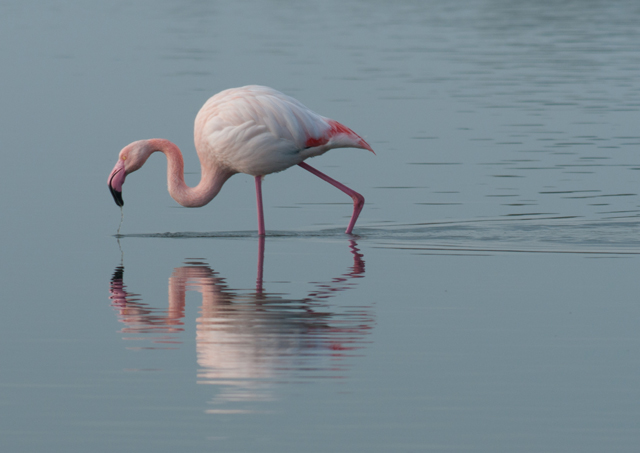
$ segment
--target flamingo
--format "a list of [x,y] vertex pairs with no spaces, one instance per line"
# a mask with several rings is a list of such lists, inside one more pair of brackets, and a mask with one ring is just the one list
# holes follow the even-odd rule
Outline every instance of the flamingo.
[[201,180],[196,187],[188,187],[184,180],[184,165],[181,150],[173,143],[164,139],[152,139],[133,142],[120,151],[117,163],[108,178],[108,186],[117,205],[123,207],[122,188],[126,176],[142,167],[151,154],[158,151],[164,153],[168,162],[168,190],[173,199],[184,207],[201,207],[210,202],[219,192],[226,181],[237,172],[254,176],[257,202],[258,224],[258,234],[264,237],[265,231],[262,198],[262,180],[265,175],[282,171],[295,165],[299,166],[344,192],[353,199],[353,212],[345,233],[350,235],[364,205],[363,196],[307,164],[304,160],[323,154],[333,148],[351,147],[374,151],[368,143],[352,130],[336,121],[316,114],[295,99],[269,87],[252,85],[223,91],[208,99],[196,116],[194,131],[195,146],[201,165]]

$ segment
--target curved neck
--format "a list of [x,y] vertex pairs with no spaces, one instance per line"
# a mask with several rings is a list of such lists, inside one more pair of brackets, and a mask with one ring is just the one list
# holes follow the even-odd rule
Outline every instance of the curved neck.
[[203,206],[210,202],[219,192],[221,188],[228,178],[235,173],[223,168],[214,167],[210,168],[201,164],[201,179],[198,185],[194,187],[187,186],[184,179],[184,163],[181,151],[177,146],[168,140],[160,139],[152,139],[148,141],[151,152],[160,151],[166,155],[168,163],[167,175],[168,181],[168,190],[172,198],[184,207],[198,207]]

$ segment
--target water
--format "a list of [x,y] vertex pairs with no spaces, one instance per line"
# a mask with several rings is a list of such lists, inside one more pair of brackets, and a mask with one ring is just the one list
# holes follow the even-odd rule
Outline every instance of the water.
[[[640,203],[638,195],[640,83],[639,8],[633,1],[429,1],[255,2],[149,1],[98,3],[6,1],[0,5],[0,47],[3,81],[0,135],[3,148],[2,259],[3,316],[0,321],[0,450],[9,452],[118,451],[296,451],[635,451],[639,441],[638,278]],[[105,182],[120,149],[133,140],[155,137],[171,139],[184,150],[187,183],[197,184],[200,166],[192,146],[193,119],[206,98],[222,89],[252,83],[273,86],[360,133],[376,151],[336,150],[312,161],[315,167],[362,193],[368,201],[352,236],[343,235],[352,210],[348,197],[298,168],[267,177],[263,186],[267,239],[257,238],[253,178],[234,175],[209,207],[182,209],[167,195],[164,158],[155,156],[125,183],[126,214],[122,224]]]

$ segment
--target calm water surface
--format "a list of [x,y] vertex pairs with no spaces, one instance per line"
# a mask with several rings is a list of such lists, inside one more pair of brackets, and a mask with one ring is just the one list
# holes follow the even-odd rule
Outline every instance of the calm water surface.
[[[2,61],[0,140],[3,148],[2,259],[3,316],[0,320],[0,450],[9,452],[126,451],[248,452],[635,451],[640,441],[639,233],[640,7],[634,1],[394,1],[260,2],[148,1],[96,3],[7,1],[0,4],[0,54]],[[192,210],[179,207],[166,192],[164,158],[156,156],[126,182],[122,235],[115,237],[121,215],[105,186],[120,148],[137,139],[163,136],[184,149],[187,183],[197,184],[200,166],[192,146],[193,119],[204,101],[219,90],[254,83],[272,86],[356,130],[378,153],[338,149],[313,161],[313,165],[365,195],[367,203],[352,237],[343,235],[351,210],[343,194],[297,168],[267,177],[264,187],[267,239],[257,239],[252,177],[234,176],[209,207]]]

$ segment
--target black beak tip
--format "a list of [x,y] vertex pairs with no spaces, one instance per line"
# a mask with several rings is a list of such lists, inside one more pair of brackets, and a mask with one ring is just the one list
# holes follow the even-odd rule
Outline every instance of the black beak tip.
[[116,190],[110,186],[110,190],[115,202],[117,206],[122,207],[124,203],[123,200],[122,196],[122,192]]

